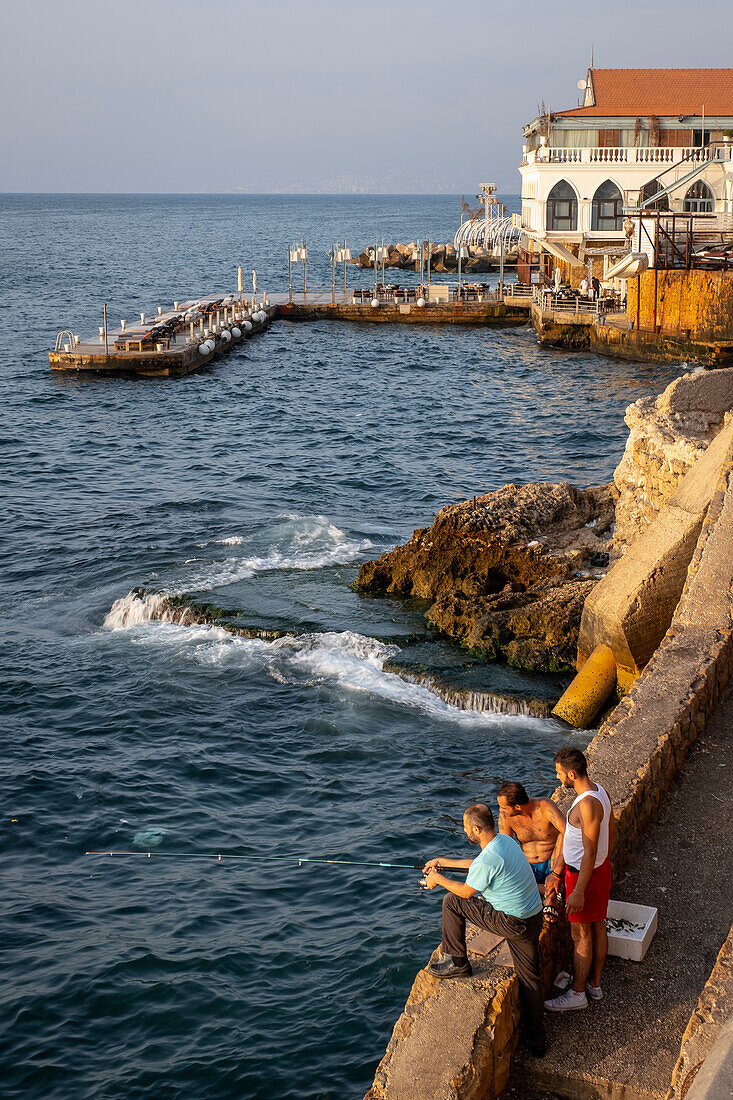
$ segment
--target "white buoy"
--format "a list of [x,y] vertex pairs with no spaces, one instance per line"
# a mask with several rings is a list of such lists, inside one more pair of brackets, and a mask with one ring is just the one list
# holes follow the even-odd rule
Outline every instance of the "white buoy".
[[243,325],[245,332],[251,332],[253,327],[251,320],[244,320]]
[[220,334],[221,339],[226,343],[230,342],[232,338],[231,334],[228,329],[224,329]]
[[242,335],[241,329],[238,327],[234,327],[232,330],[232,336],[235,341],[241,339]]
[[379,305],[379,301],[377,298],[373,298],[370,303],[372,308],[377,308]]
[[417,306],[421,308],[425,307],[426,303],[424,298],[420,297],[417,301]]
[[202,342],[198,348],[199,354],[204,355],[204,356],[209,354],[211,349],[210,348],[208,342]]

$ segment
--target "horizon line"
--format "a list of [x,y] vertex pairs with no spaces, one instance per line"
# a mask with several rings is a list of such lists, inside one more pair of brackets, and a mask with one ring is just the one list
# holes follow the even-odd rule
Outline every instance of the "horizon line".
[[[0,191],[0,197],[39,196],[100,197],[110,196],[115,197],[239,197],[346,197],[350,198],[367,197],[441,197],[465,194],[466,190],[462,191],[421,192],[413,191],[377,192],[360,191],[356,192],[346,191],[305,191],[301,192],[291,191],[225,191],[221,192],[207,191],[121,191],[84,192],[73,191]],[[520,196],[521,192],[506,191],[496,191],[499,194]]]

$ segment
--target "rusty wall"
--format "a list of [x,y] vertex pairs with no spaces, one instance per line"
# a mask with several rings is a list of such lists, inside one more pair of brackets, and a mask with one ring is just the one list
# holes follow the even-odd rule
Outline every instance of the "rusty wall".
[[733,272],[650,270],[628,281],[628,301],[627,312],[629,319],[643,329],[665,332],[689,334],[693,339],[733,340]]

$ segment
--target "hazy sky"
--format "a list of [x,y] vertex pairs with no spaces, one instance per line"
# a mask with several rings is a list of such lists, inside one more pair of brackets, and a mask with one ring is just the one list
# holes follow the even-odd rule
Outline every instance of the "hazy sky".
[[541,100],[557,109],[576,105],[578,79],[584,77],[593,43],[596,64],[604,67],[727,66],[733,64],[733,5],[730,0],[593,0],[459,4],[445,0],[358,0],[50,0],[2,1],[3,32],[0,191],[107,192],[349,191],[472,192],[481,181],[495,181],[502,191],[518,191],[522,124],[533,117]]

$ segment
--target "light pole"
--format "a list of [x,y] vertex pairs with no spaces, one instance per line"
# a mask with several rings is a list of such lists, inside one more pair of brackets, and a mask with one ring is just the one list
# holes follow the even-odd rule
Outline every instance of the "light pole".
[[300,262],[300,248],[296,241],[289,246],[288,253],[288,264],[289,286],[289,303],[292,303],[293,291],[293,283],[292,278],[293,264]]
[[[346,239],[345,238],[343,248],[334,246],[335,256],[335,263],[343,262],[344,266],[343,277],[343,286],[344,294],[346,294],[347,286],[347,263],[351,258],[351,252],[347,247]],[[335,281],[335,274],[334,276],[334,283]]]
[[332,273],[332,293],[331,300],[332,304],[335,304],[335,281],[337,248],[334,244],[331,249],[327,254],[331,261]]
[[462,271],[461,267],[462,259],[468,257],[468,250],[466,245],[461,243],[458,247],[458,299],[460,302],[461,296],[461,289]]
[[307,289],[307,266],[308,252],[305,240],[302,240],[299,250],[299,257],[303,263],[303,294],[306,295]]

